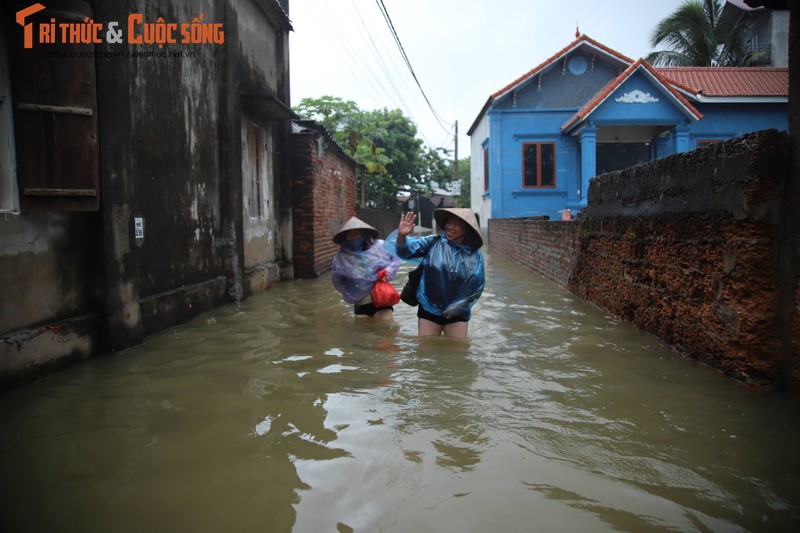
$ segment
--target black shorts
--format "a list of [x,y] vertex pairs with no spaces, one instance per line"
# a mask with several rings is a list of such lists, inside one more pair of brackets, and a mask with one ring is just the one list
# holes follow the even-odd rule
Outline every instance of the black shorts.
[[354,311],[355,315],[374,316],[376,312],[386,309],[393,311],[393,307],[376,308],[374,304],[371,302],[366,304],[360,305],[354,305]]
[[420,305],[418,309],[417,317],[425,319],[433,322],[441,326],[444,326],[452,323],[461,322],[468,322],[469,319],[459,316],[447,318],[430,313],[423,309],[424,308]]

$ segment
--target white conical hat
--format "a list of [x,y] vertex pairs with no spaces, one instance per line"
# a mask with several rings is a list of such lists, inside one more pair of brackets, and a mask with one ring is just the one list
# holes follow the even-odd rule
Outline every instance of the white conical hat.
[[471,208],[439,208],[434,211],[433,215],[436,221],[438,226],[444,228],[448,217],[451,215],[455,216],[465,222],[470,229],[472,229],[479,243],[478,247],[483,246],[483,241],[479,225],[476,217]]
[[347,231],[357,229],[369,231],[373,239],[377,239],[379,236],[378,230],[354,216],[347,221],[333,237],[333,242],[340,245],[342,241],[345,240]]

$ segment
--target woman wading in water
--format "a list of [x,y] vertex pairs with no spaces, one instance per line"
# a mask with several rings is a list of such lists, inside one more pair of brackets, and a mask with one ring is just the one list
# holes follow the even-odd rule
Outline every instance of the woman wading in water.
[[390,235],[387,240],[396,240],[397,255],[403,259],[422,258],[422,273],[416,295],[419,303],[418,314],[418,328],[420,336],[437,336],[443,334],[449,337],[466,338],[472,308],[483,292],[485,281],[484,259],[480,250],[483,243],[476,217],[470,208],[441,208],[434,211],[434,217],[438,225],[446,230],[443,236],[434,235],[415,238],[409,236],[415,225],[416,215],[412,212],[405,213],[401,218],[395,235]]
[[386,250],[378,238],[379,233],[375,228],[355,217],[351,217],[333,237],[333,242],[341,246],[333,260],[331,275],[333,285],[346,302],[353,304],[356,317],[364,316],[387,320],[393,317],[393,306],[373,302],[373,289],[376,282],[394,279],[401,262]]

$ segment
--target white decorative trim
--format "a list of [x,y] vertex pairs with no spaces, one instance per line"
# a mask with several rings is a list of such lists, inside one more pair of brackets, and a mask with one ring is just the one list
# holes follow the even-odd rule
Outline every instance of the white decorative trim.
[[659,102],[659,98],[653,97],[650,93],[646,93],[638,89],[626,93],[622,96],[615,99],[616,102],[621,103],[655,103]]

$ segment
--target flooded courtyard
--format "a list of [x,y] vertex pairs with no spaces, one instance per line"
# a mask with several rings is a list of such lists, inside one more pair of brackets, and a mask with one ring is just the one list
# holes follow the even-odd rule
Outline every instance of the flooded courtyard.
[[[148,338],[143,345],[109,357],[94,359],[0,398],[0,467],[2,471],[2,531],[482,532],[579,531],[795,531],[800,524],[800,414],[796,399],[747,390],[711,370],[676,355],[655,338],[610,317],[529,272],[506,257],[486,251],[487,288],[474,309],[468,340],[417,338],[415,309],[399,303],[392,324],[354,318],[327,278],[287,282],[237,305],[221,307],[184,325]],[[393,283],[399,290],[405,274]]]

